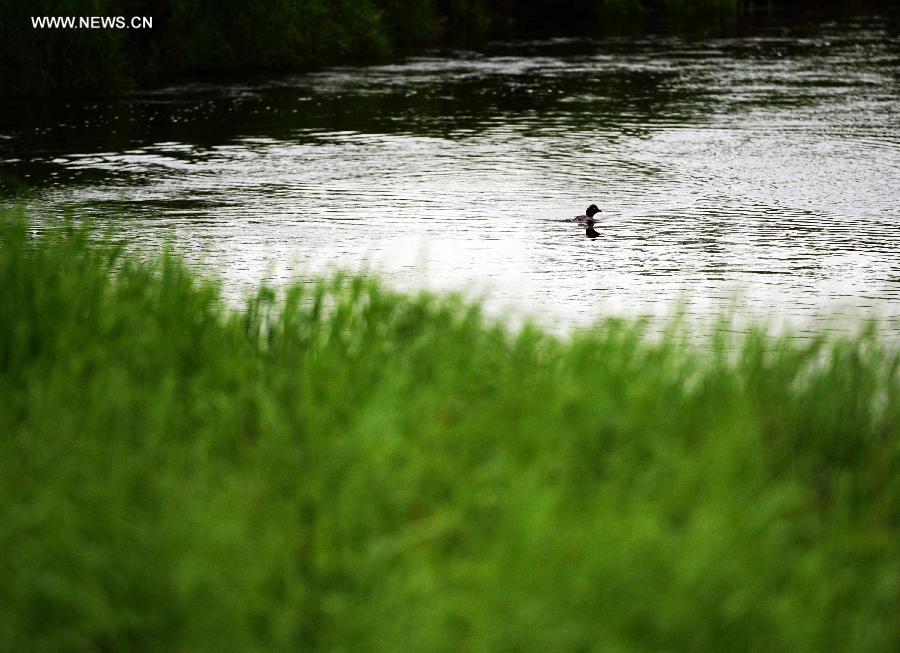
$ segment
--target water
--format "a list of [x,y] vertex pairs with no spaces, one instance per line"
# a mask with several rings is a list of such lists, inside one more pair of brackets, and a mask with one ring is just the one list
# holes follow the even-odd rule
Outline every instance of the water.
[[[120,102],[58,106],[39,110],[7,104],[0,111],[0,153],[6,178],[18,178],[37,189],[35,200],[51,226],[71,206],[128,233],[140,246],[153,249],[172,236],[193,262],[223,277],[228,297],[235,300],[262,278],[277,284],[337,267],[376,269],[398,288],[461,288],[560,328],[588,323],[600,315],[666,314],[685,301],[688,313],[704,318],[733,310],[752,319],[773,319],[803,331],[818,318],[880,317],[886,333],[900,334],[900,52],[895,22],[869,17],[800,30],[770,29],[745,38],[692,40],[668,37],[600,41],[556,40],[495,44],[485,51],[436,54],[389,65],[336,68],[317,73],[212,84],[187,84],[139,94]],[[566,218],[582,213],[590,202],[604,209],[593,241]]]

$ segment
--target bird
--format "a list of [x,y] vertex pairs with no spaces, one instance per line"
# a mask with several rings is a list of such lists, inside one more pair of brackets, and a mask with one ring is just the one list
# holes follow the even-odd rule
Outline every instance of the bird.
[[595,204],[592,204],[586,208],[585,215],[578,216],[574,218],[575,221],[580,222],[586,222],[593,223],[595,214],[602,212]]

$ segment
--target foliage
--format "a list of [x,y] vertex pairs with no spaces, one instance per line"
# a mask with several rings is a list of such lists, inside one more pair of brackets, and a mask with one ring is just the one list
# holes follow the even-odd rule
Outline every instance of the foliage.
[[223,306],[216,284],[198,277],[171,251],[149,262],[89,230],[71,227],[34,235],[27,221],[5,214],[0,227],[0,633],[2,650],[472,650],[667,650],[886,651],[900,648],[900,403],[897,355],[869,330],[850,338],[777,339],[758,329],[738,336],[720,328],[701,344],[676,320],[662,336],[649,336],[646,323],[609,320],[563,339],[530,325],[514,331],[485,319],[477,306],[453,296],[397,295],[369,277],[341,276],[289,287],[282,298],[262,287],[239,312]]

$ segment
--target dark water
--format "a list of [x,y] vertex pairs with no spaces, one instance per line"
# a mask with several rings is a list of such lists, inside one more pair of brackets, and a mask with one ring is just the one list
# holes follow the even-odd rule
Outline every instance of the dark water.
[[[868,17],[796,31],[776,28],[741,39],[556,40],[494,45],[483,53],[461,52],[414,58],[394,65],[337,68],[318,73],[229,83],[184,85],[135,95],[121,102],[36,108],[5,104],[0,111],[0,156],[6,186],[18,180],[38,189],[32,199],[52,226],[69,206],[97,216],[151,248],[170,236],[198,264],[221,275],[232,298],[263,277],[276,282],[333,267],[369,266],[402,288],[465,288],[556,325],[584,324],[600,314],[669,313],[680,301],[701,318],[727,310],[806,328],[820,316],[881,317],[885,331],[900,333],[900,47],[894,22]],[[595,240],[563,219],[580,213],[594,201],[604,210]]]

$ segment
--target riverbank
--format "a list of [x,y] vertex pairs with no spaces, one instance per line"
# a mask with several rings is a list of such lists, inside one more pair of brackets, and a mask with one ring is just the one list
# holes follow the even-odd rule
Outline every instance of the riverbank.
[[398,295],[372,279],[340,276],[288,289],[282,302],[261,288],[240,312],[225,309],[215,283],[199,278],[173,253],[147,262],[81,228],[33,236],[22,219],[4,213],[0,233],[0,542],[2,561],[0,635],[5,649],[364,650],[697,650],[886,651],[900,646],[896,616],[900,584],[900,400],[897,355],[866,330],[851,338],[775,339],[759,329],[741,337],[718,331],[700,346],[675,323],[664,338],[648,339],[641,323],[609,320],[563,340],[531,327],[514,333],[481,317],[478,307],[451,296]]
[[[253,2],[234,0],[209,4],[193,0],[153,2],[138,0],[100,0],[87,13],[82,3],[65,0],[45,0],[29,3],[0,0],[0,94],[6,97],[75,95],[114,95],[182,76],[189,76],[303,70],[343,62],[368,62],[450,43],[478,43],[487,38],[532,31],[548,34],[573,34],[640,33],[648,29],[670,28],[677,32],[707,31],[735,25],[738,15],[767,15],[780,7],[820,11],[832,6],[846,12],[884,4],[871,0],[846,7],[846,3],[791,0],[777,3],[730,0],[567,0],[563,2],[528,2],[488,0],[343,0],[339,2],[284,0]],[[33,19],[43,17],[86,17],[122,18],[123,28],[34,27]]]

